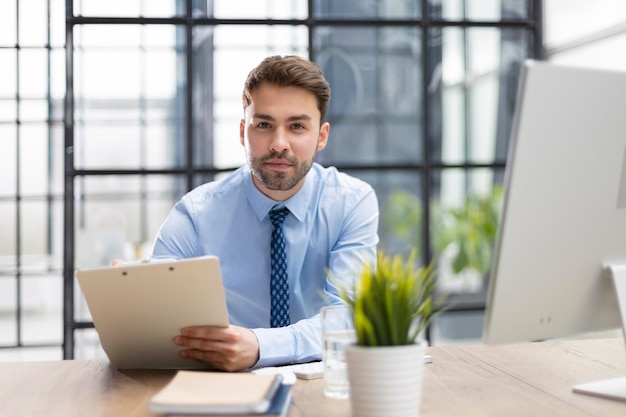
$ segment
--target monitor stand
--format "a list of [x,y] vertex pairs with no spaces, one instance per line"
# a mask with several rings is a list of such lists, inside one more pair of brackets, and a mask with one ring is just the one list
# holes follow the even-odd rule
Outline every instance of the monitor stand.
[[[615,400],[626,401],[626,376],[582,384],[573,386],[573,392],[595,396]],[[626,342],[626,265],[610,265],[605,268],[605,272],[611,277],[613,281],[618,304],[621,321],[623,335]]]

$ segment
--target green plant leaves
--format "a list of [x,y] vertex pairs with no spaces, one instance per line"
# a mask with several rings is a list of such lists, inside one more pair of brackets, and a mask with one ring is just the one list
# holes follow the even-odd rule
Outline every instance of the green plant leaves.
[[433,320],[438,300],[434,300],[436,286],[435,275],[431,264],[426,268],[417,268],[417,252],[413,251],[407,260],[400,256],[390,257],[379,250],[376,265],[366,267],[353,288],[340,288],[340,296],[353,310],[355,327],[357,335],[357,344],[365,346],[388,346],[414,344],[418,334]]

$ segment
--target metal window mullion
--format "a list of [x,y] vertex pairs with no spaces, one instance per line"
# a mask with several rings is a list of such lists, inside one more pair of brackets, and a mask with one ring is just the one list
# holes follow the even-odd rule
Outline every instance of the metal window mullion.
[[[383,52],[381,48],[381,30],[385,27],[376,27],[374,37],[375,41],[374,46],[376,64],[373,69],[377,81],[374,87],[376,89],[375,94],[377,98],[377,109],[376,114],[377,118],[376,127],[376,147],[378,155],[383,155],[384,150],[386,147],[384,143],[385,134],[384,129],[384,124],[383,120],[386,120],[387,114],[382,104],[381,93],[383,89],[381,85],[384,82],[381,69],[382,68],[381,57],[381,52]],[[386,57],[382,57],[384,61]]]
[[74,247],[75,243],[74,228],[74,176],[75,172],[74,161],[74,101],[73,56],[74,50],[73,33],[74,27],[70,20],[73,14],[73,0],[66,0],[66,23],[65,27],[66,41],[65,55],[66,59],[66,90],[64,104],[64,207],[64,242],[63,253],[64,307],[63,316],[64,322],[63,359],[74,359],[74,331],[75,327],[74,308],[74,280],[73,271],[75,266]]
[[186,108],[185,128],[186,148],[186,186],[187,190],[193,189],[194,169],[193,165],[194,163],[193,157],[194,147],[193,111],[193,18],[192,0],[186,0],[186,9],[185,27],[186,43],[185,48],[186,54],[185,58],[186,64],[185,104]]
[[317,28],[317,26],[313,24],[314,8],[314,0],[307,0],[307,17],[306,24],[308,36],[308,55],[310,60],[315,62],[314,43],[314,34]]
[[[140,42],[140,81],[140,129],[140,169],[145,170],[147,162],[147,132],[146,134],[147,121],[146,77],[142,76],[147,70],[145,39],[145,26],[142,27]],[[146,198],[147,194],[147,177],[145,174],[140,176],[140,202],[139,213],[140,223],[139,242],[133,242],[136,245],[147,240],[148,226],[148,210]],[[141,5],[143,11],[144,3],[142,0]],[[136,246],[133,253],[136,254]]]
[[52,270],[53,263],[52,259],[53,249],[53,229],[52,225],[53,221],[53,175],[54,157],[52,135],[53,121],[53,112],[51,88],[51,60],[52,56],[51,37],[51,32],[50,28],[51,24],[50,4],[50,0],[47,0],[47,43],[46,47],[47,53],[46,95],[47,105],[47,164],[46,205],[47,220],[46,229],[46,250],[48,257],[48,269]]
[[543,0],[532,0],[532,20],[534,21],[534,25],[533,30],[530,31],[533,33],[532,39],[533,45],[533,55],[535,59],[544,60],[543,33]]
[[[462,60],[464,75],[462,86],[463,101],[464,107],[464,118],[463,122],[464,126],[463,142],[465,158],[466,163],[470,161],[471,143],[471,128],[472,126],[470,112],[470,82],[468,81],[470,45],[468,33],[469,28],[463,27],[462,32],[463,54]],[[464,183],[466,199],[470,189],[469,169],[465,169],[464,172],[465,176]],[[467,11],[466,8],[467,0],[463,5],[463,15],[465,16]]]
[[[423,98],[421,111],[423,119],[422,128],[423,162],[422,177],[421,175],[422,185],[423,225],[422,229],[423,249],[422,260],[424,265],[429,265],[432,259],[431,236],[430,225],[431,221],[430,198],[432,194],[432,177],[434,168],[431,160],[430,133],[430,110],[428,89],[430,82],[430,73],[429,75],[430,61],[428,47],[431,26],[431,21],[428,8],[429,2],[423,0],[422,5],[422,22],[421,26],[422,32],[421,42],[422,54],[422,90]],[[432,339],[432,324],[425,329],[425,338],[430,344]]]
[[[428,1],[422,1],[422,23],[421,27],[422,33],[421,40],[422,58],[422,104],[421,109],[423,122],[422,123],[422,134],[423,164],[421,180],[422,186],[423,219],[422,236],[424,250],[422,254],[423,258],[423,264],[428,265],[432,256],[430,245],[430,214],[429,197],[432,193],[431,186],[431,150],[429,145],[430,107],[428,104],[428,95],[429,77],[428,70],[429,66],[428,41],[430,34],[430,23],[428,5]],[[430,329],[427,329],[427,337],[430,341]]]
[[20,174],[21,166],[21,119],[20,104],[21,100],[20,95],[20,55],[21,57],[19,32],[20,26],[20,13],[19,0],[16,0],[16,97],[16,160],[15,203],[16,226],[15,233],[15,257],[16,267],[15,271],[16,289],[16,346],[22,346],[22,303],[21,299],[22,291],[22,263],[21,258],[22,254],[21,243],[21,182]]

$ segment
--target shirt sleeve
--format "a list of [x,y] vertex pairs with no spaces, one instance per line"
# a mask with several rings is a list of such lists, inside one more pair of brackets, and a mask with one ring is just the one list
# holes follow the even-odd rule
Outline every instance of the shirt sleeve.
[[319,314],[311,318],[301,320],[294,324],[280,328],[260,328],[252,329],[256,336],[259,343],[259,360],[254,368],[297,363],[303,363],[321,359],[322,345],[321,324]]
[[190,202],[184,197],[172,209],[160,229],[154,241],[152,252],[151,259],[168,258],[172,258],[181,259],[196,256],[197,244],[197,236],[193,219],[193,215]]
[[[339,296],[339,287],[346,286],[351,286],[365,265],[375,261],[378,241],[378,219],[379,215],[377,197],[371,189],[348,214],[343,221],[342,230],[330,254],[329,267],[324,294],[330,304],[337,304],[342,302]],[[259,343],[260,358],[255,367],[274,366],[280,364],[309,362],[322,359],[322,338],[319,314],[310,318],[304,319],[286,327],[269,329],[263,328],[253,329]]]

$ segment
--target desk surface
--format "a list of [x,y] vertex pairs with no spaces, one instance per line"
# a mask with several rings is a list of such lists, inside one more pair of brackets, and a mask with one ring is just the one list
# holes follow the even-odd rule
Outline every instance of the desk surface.
[[[428,348],[434,363],[425,365],[425,376],[420,416],[616,416],[626,416],[626,403],[608,400],[572,393],[571,386],[580,383],[626,375],[626,350],[622,338],[616,339],[575,340],[493,346],[477,345],[438,347]],[[149,398],[172,378],[174,371],[150,371],[144,370],[116,371],[103,361],[56,361],[38,362],[0,363],[0,416],[120,416],[137,417],[160,416],[149,411],[147,405]],[[298,381],[292,389],[294,400],[289,417],[350,417],[350,401],[326,399],[322,393],[322,379],[308,381]]]

